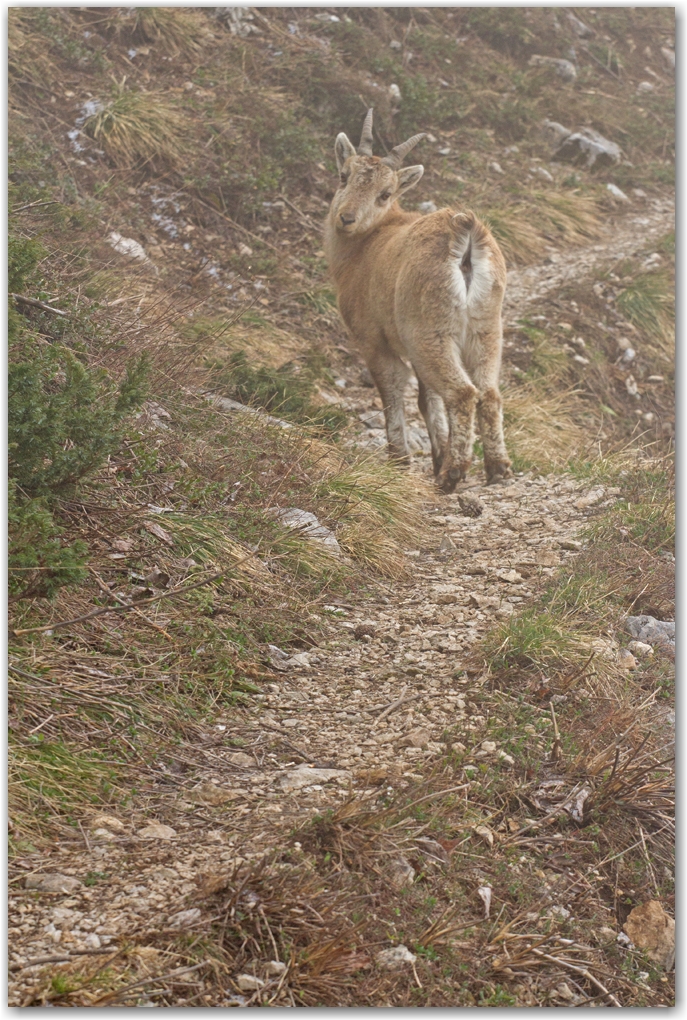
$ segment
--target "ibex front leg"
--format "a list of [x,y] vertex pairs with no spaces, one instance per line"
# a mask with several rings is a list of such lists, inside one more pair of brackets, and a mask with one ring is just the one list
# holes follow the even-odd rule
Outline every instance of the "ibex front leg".
[[418,378],[419,391],[418,398],[418,405],[427,427],[430,438],[434,475],[438,475],[443,462],[448,444],[448,436],[449,432],[444,403],[439,394],[430,389]]
[[410,462],[410,452],[407,441],[405,422],[404,401],[405,390],[411,373],[406,364],[387,347],[384,351],[377,351],[373,357],[368,360],[368,367],[378,389],[383,403],[388,444],[389,458],[406,467]]

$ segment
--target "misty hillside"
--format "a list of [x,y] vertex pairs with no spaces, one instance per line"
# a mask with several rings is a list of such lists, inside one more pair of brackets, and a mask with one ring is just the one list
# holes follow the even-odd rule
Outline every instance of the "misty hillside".
[[[671,1006],[674,956],[674,681],[675,31],[674,8],[201,8],[13,7],[9,13],[9,359],[10,1001],[11,1005],[297,1006]],[[357,143],[367,108],[374,107],[376,155],[423,131],[413,157],[426,171],[401,204],[408,210],[471,209],[488,223],[508,262],[501,386],[513,483],[486,487],[479,441],[468,479],[449,497],[437,491],[414,379],[406,395],[412,468],[403,472],[387,460],[382,401],[340,318],[322,247],[323,221],[338,183],[333,141],[341,130]]]

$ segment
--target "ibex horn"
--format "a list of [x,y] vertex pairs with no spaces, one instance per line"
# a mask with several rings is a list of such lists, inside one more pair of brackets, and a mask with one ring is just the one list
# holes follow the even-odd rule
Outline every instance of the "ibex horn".
[[393,148],[389,154],[380,161],[395,170],[400,168],[405,157],[420,141],[426,137],[426,133],[419,133]]
[[367,112],[363,126],[360,142],[358,148],[358,153],[364,155],[369,156],[373,156],[373,137],[372,133],[373,113],[373,108],[369,108]]

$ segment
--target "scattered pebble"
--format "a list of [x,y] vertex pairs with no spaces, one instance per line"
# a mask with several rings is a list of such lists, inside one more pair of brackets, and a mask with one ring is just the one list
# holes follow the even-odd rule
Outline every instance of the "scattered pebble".
[[57,873],[45,873],[47,874],[29,875],[25,880],[25,888],[45,892],[70,894],[81,888],[82,882],[78,879],[72,876],[67,876]]
[[405,945],[398,945],[391,948],[378,952],[375,957],[376,962],[379,967],[384,970],[394,971],[402,969],[405,964],[412,964],[416,961],[417,956],[410,952]]
[[168,840],[177,836],[176,830],[169,826],[161,823],[153,822],[138,830],[138,835],[143,838],[148,839]]

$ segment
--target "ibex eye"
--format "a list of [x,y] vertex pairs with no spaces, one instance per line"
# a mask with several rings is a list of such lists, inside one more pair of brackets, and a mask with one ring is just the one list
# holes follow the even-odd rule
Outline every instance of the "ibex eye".
[[348,176],[344,174],[340,174],[340,181],[342,185],[346,185],[348,180]]
[[384,192],[380,194],[379,199],[382,203],[386,201],[390,198],[391,192],[389,191],[384,191]]

